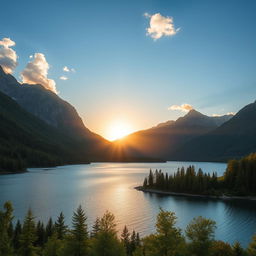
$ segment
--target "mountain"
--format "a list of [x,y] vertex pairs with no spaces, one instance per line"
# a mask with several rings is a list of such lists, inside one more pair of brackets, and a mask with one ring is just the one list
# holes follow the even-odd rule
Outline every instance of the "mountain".
[[212,131],[225,122],[233,116],[228,115],[217,117],[210,117],[202,114],[195,110],[190,110],[185,116],[180,118],[175,121],[169,121],[160,124],[155,127],[145,130],[136,132],[127,136],[124,138],[115,142],[116,145],[119,145],[126,154],[130,154],[132,152],[143,154],[148,156],[153,157],[171,160],[174,153],[179,147],[194,138],[202,135]]
[[228,121],[224,123],[219,127],[212,131],[206,134],[199,137],[193,139],[179,148],[173,157],[177,160],[205,161],[225,161],[229,159],[238,158],[245,156],[252,152],[256,152],[256,102],[255,102],[248,105],[243,108],[233,117]]
[[6,95],[0,92],[0,171],[20,171],[28,166],[32,167],[41,166],[50,166],[78,162],[86,162],[86,157],[83,155],[73,151],[73,149],[79,146],[70,138],[53,127],[29,113],[25,110],[12,99]]
[[4,72],[0,65],[0,91],[1,91],[13,99],[26,110],[36,116],[50,125],[64,132],[68,133],[73,136],[82,136],[86,138],[96,138],[100,139],[101,137],[89,131],[84,125],[82,121],[74,107],[67,102],[62,99],[56,94],[51,91],[46,89],[41,85],[20,84],[13,76]]
[[86,128],[74,107],[54,93],[40,85],[21,84],[11,75],[4,72],[0,65],[0,91],[7,95],[17,102],[23,109],[32,114],[54,128],[55,128],[61,133],[73,139],[77,144],[79,149],[82,150],[85,159],[91,159],[91,161],[102,161],[107,159],[106,148],[110,147],[110,143],[100,136],[92,132],[87,128]]

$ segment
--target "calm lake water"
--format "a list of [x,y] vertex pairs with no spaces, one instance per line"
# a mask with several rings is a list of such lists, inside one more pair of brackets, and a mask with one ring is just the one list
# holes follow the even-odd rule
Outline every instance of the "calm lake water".
[[216,238],[224,240],[232,243],[238,239],[245,247],[249,242],[251,237],[256,231],[256,203],[248,201],[227,201],[182,197],[153,195],[134,190],[134,187],[142,184],[144,178],[148,173],[150,168],[155,169],[160,169],[172,173],[182,166],[186,167],[192,164],[197,168],[201,167],[204,171],[211,172],[216,171],[220,176],[224,171],[227,164],[217,163],[166,162],[168,163],[96,163],[88,165],[73,165],[45,169],[41,168],[29,169],[29,173],[0,176],[0,201],[1,205],[7,200],[12,201],[15,208],[15,216],[21,220],[30,206],[36,218],[46,221],[51,215],[54,219],[62,210],[65,215],[67,224],[70,224],[73,211],[81,204],[85,210],[88,217],[88,225],[91,226],[97,216],[102,216],[106,209],[114,213],[119,231],[126,224],[130,230],[134,229],[143,236],[155,231],[154,224],[160,207],[166,210],[174,211],[178,219],[177,225],[183,229],[193,218],[200,215],[209,218],[214,219],[217,223]]

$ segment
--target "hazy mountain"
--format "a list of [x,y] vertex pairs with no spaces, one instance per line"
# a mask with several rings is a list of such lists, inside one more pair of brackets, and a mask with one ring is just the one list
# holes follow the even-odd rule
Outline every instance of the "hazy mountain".
[[246,106],[242,109],[232,118],[213,131],[209,132],[209,133],[194,139],[190,141],[181,147],[175,154],[174,158],[180,160],[212,161],[225,161],[232,158],[238,158],[246,155],[252,152],[256,152],[256,102],[255,102]]
[[73,140],[55,128],[49,125],[26,111],[12,99],[6,95],[0,92],[0,166],[0,170],[11,171],[20,169],[21,167],[34,166],[47,166],[68,163],[86,162],[86,156],[73,150],[79,146]]
[[90,158],[92,160],[106,160],[106,152],[105,148],[109,147],[110,143],[98,135],[86,128],[74,107],[54,93],[40,85],[21,84],[11,75],[4,72],[0,65],[0,90],[18,103],[24,109],[56,129],[67,136],[76,140],[84,154],[86,159]]
[[55,127],[73,136],[83,136],[87,138],[102,139],[99,135],[94,134],[85,127],[75,108],[70,104],[51,91],[46,89],[42,86],[38,84],[38,85],[21,84],[11,75],[4,72],[0,65],[0,91],[1,91],[13,99],[26,110],[36,116],[50,125]]
[[153,157],[166,159],[171,160],[173,154],[180,146],[194,138],[202,135],[212,131],[225,122],[233,116],[227,115],[219,117],[210,117],[202,114],[195,110],[190,110],[185,116],[180,118],[175,121],[169,121],[160,124],[155,127],[145,130],[137,132],[127,136],[124,138],[115,142],[115,144],[122,146],[122,150],[127,153],[128,152],[135,151],[138,153],[142,153],[148,156]]

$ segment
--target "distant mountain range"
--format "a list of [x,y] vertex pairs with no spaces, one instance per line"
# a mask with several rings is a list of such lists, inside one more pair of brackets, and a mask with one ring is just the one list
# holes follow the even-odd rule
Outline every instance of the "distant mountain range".
[[67,163],[75,163],[95,161],[149,161],[172,160],[215,161],[225,161],[231,158],[237,158],[256,151],[256,103],[249,104],[235,115],[226,115],[218,117],[210,117],[202,114],[195,110],[189,111],[185,116],[173,121],[167,121],[149,129],[136,132],[112,143],[86,128],[74,107],[54,93],[39,85],[20,84],[12,75],[6,74],[0,66],[0,116],[1,120],[0,135],[0,160],[19,165],[21,161],[25,162],[25,166],[44,166]]
[[122,145],[123,151],[127,153],[134,149],[137,152],[143,153],[148,156],[153,156],[159,158],[170,160],[172,159],[175,152],[183,145],[193,139],[200,136],[212,131],[230,119],[233,115],[226,115],[218,117],[210,117],[202,114],[195,110],[191,110],[185,116],[180,118],[175,121],[168,121],[164,123],[160,124],[155,127],[145,130],[136,132],[127,136],[124,138],[115,142],[115,144],[119,144]]
[[184,144],[173,154],[172,159],[184,160],[199,161],[227,161],[228,159],[239,158],[253,152],[256,152],[256,101],[246,106],[239,111],[236,115],[226,122],[219,127],[208,133],[201,136],[195,138],[189,141]]

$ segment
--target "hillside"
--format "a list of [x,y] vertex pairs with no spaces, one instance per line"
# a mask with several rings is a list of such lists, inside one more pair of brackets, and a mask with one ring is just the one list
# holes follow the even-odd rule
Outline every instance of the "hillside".
[[224,161],[235,158],[239,158],[256,151],[256,101],[246,106],[242,109],[231,119],[213,131],[209,132],[209,133],[194,139],[182,146],[175,154],[174,158],[178,160],[213,161]]
[[228,115],[219,117],[210,117],[202,114],[195,110],[192,110],[184,116],[180,118],[175,121],[168,121],[149,129],[137,132],[127,136],[124,138],[115,142],[116,145],[119,145],[126,154],[133,152],[144,154],[151,157],[161,158],[171,160],[173,155],[177,148],[194,138],[202,135],[208,132],[212,131],[232,117]]
[[66,163],[80,162],[84,162],[88,161],[84,155],[73,151],[73,150],[79,146],[70,138],[53,127],[50,126],[26,111],[21,107],[12,99],[6,95],[0,92],[0,124],[1,122],[0,131],[0,171],[18,171],[24,169],[25,167],[58,165]]

